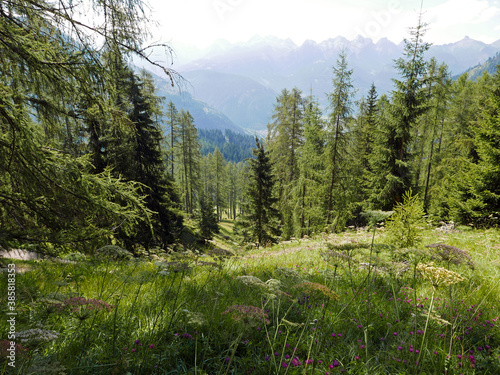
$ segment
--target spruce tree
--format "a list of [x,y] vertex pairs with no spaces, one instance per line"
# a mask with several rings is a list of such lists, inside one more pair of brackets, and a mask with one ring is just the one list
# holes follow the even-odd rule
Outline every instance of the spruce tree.
[[219,230],[218,219],[216,213],[214,210],[214,203],[210,197],[202,193],[199,201],[200,205],[199,219],[198,224],[201,236],[205,241],[213,239],[213,235],[219,233],[220,229]]
[[477,151],[478,157],[477,163],[471,163],[468,173],[466,173],[458,199],[454,202],[456,215],[462,222],[472,223],[476,225],[498,225],[500,213],[500,66],[493,77],[491,87],[487,89],[487,98],[480,106],[479,118],[474,139],[474,143]]
[[273,196],[274,182],[274,177],[272,173],[272,165],[267,152],[256,137],[256,148],[252,150],[253,154],[255,158],[248,159],[249,167],[249,179],[246,192],[246,200],[244,210],[244,215],[236,227],[243,235],[246,241],[255,241],[258,246],[264,245],[270,242],[274,241],[279,232],[277,227],[278,223],[278,212],[274,205],[279,201]]
[[419,116],[425,112],[427,95],[425,89],[425,76],[427,65],[423,55],[430,45],[423,41],[426,25],[421,21],[421,14],[417,27],[410,29],[411,40],[405,40],[403,56],[395,61],[395,66],[401,76],[401,80],[394,79],[395,88],[391,94],[391,102],[387,112],[387,117],[385,121],[379,121],[379,128],[376,140],[379,153],[374,152],[371,158],[382,159],[371,164],[375,167],[372,175],[370,200],[374,203],[375,208],[386,210],[391,210],[396,203],[401,201],[402,195],[412,187],[412,131]]

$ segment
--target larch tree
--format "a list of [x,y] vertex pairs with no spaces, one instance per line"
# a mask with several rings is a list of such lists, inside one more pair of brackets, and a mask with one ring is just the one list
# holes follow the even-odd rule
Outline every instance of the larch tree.
[[300,156],[298,162],[300,173],[295,196],[295,221],[298,222],[296,233],[299,237],[324,230],[325,221],[325,214],[323,198],[325,194],[326,166],[324,153],[326,145],[325,136],[325,122],[318,102],[316,98],[311,95],[305,99],[304,120],[303,143],[298,150]]
[[[353,70],[348,67],[347,55],[346,51],[340,51],[336,66],[333,69],[334,76],[332,82],[332,91],[328,95],[330,112],[327,127],[327,148],[326,153],[328,162],[327,167],[329,178],[327,195],[326,224],[331,226],[334,232],[337,228],[339,219],[342,215],[340,205],[343,201],[335,198],[342,196],[339,194],[335,194],[335,190],[339,191],[343,188],[339,185],[342,177],[342,169],[345,165],[347,146],[346,132],[353,108],[353,100],[355,93],[352,76]],[[336,219],[333,221],[334,209],[336,212]]]
[[[143,45],[147,31],[145,27],[147,18],[141,1],[95,1],[88,5],[61,0],[55,5],[39,0],[28,1],[7,0],[0,3],[0,43],[2,54],[0,61],[0,145],[2,157],[0,161],[0,214],[2,230],[0,241],[8,246],[14,242],[51,243],[61,246],[69,243],[89,252],[93,247],[108,241],[118,228],[127,232],[133,231],[137,223],[150,217],[151,212],[146,208],[135,183],[113,177],[101,156],[103,132],[108,125],[125,121],[125,115],[109,100],[113,95],[113,76],[103,62],[103,51],[112,49],[125,56],[134,54],[149,60]],[[98,13],[105,15],[103,24],[92,23],[92,17],[82,17]],[[175,72],[166,68],[164,72],[174,79]],[[95,151],[89,154],[88,149]]]
[[179,142],[177,147],[179,156],[177,158],[180,166],[178,175],[181,177],[176,180],[181,184],[182,196],[182,201],[186,212],[192,215],[196,206],[196,195],[199,191],[199,184],[200,162],[201,158],[200,147],[197,131],[193,118],[189,111],[181,110],[179,113]]
[[294,87],[291,91],[284,89],[278,97],[276,103],[273,114],[273,122],[268,125],[268,132],[267,145],[271,161],[273,165],[273,173],[276,178],[276,187],[282,217],[283,235],[286,239],[294,233],[293,210],[293,197],[296,186],[296,181],[299,177],[298,156],[297,151],[302,144],[303,140],[303,101],[300,90]]
[[167,152],[168,158],[170,165],[170,173],[173,179],[175,175],[174,169],[175,161],[175,152],[174,152],[176,145],[178,133],[178,112],[175,104],[170,100],[166,108],[166,120],[169,133],[168,136],[168,141],[169,147]]
[[226,204],[225,196],[224,192],[226,184],[226,170],[225,168],[226,162],[223,156],[218,147],[217,146],[213,154],[213,163],[210,168],[213,174],[215,192],[214,190],[215,197],[214,201],[216,208],[217,220],[221,221],[222,217],[222,211]]

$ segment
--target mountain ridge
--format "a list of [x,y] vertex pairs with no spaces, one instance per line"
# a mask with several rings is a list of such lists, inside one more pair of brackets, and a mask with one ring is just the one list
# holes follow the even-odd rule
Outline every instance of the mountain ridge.
[[[226,120],[218,121],[219,125],[228,120],[235,126],[253,132],[262,131],[270,120],[276,97],[284,88],[290,89],[296,86],[308,95],[310,91],[318,98],[323,109],[327,108],[328,102],[325,94],[331,90],[332,71],[341,50],[345,49],[348,54],[349,67],[353,70],[354,87],[358,88],[357,98],[365,96],[373,81],[379,94],[388,93],[393,89],[392,79],[398,76],[393,61],[402,56],[404,43],[397,44],[386,38],[381,38],[375,42],[369,38],[358,36],[352,40],[339,36],[318,42],[314,40],[306,39],[299,45],[289,39],[255,36],[246,42],[231,43],[221,39],[202,57],[184,64],[177,69],[193,88],[187,90],[192,99],[207,103],[208,107],[223,114]],[[456,42],[431,46],[425,57],[436,57],[439,63],[444,62],[448,65],[452,75],[457,76],[469,69],[482,64],[500,50],[500,39],[489,44],[466,37]]]

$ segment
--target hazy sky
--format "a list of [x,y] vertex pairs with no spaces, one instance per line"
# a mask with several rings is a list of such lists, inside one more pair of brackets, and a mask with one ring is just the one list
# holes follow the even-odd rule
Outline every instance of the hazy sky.
[[[193,45],[203,49],[218,39],[225,39],[231,42],[245,41],[257,34],[263,36],[272,35],[282,38],[291,38],[297,45],[308,39],[320,41],[340,35],[352,40],[359,34],[375,40],[385,37],[399,44],[407,35],[408,27],[416,25],[421,0],[238,0],[148,0],[153,10],[153,16],[160,25],[152,30],[156,38],[171,43],[176,49],[185,45]],[[429,23],[429,30],[426,35],[426,41],[436,44],[456,42],[466,36],[489,43],[500,39],[500,0],[423,0],[424,22]]]

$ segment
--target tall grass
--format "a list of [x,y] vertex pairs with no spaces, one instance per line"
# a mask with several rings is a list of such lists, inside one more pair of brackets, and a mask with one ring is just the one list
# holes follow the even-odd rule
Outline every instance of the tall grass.
[[[20,346],[14,369],[6,365],[4,347],[0,347],[2,358],[1,373],[18,374],[391,374],[500,374],[500,338],[498,326],[500,287],[500,233],[495,230],[484,231],[462,228],[458,233],[443,233],[429,229],[422,232],[422,244],[413,249],[400,249],[385,245],[385,233],[363,231],[321,236],[311,239],[291,242],[264,249],[238,253],[236,257],[225,258],[184,254],[156,262],[145,260],[116,262],[89,260],[66,264],[48,262],[28,263],[31,270],[17,276],[17,333],[38,328],[38,338],[15,341]],[[444,243],[469,253],[474,265],[444,258],[438,247],[424,247],[433,243]],[[464,279],[446,283],[433,281],[423,268],[426,264],[429,270],[443,269]],[[7,331],[6,318],[0,322],[3,332]],[[6,281],[3,277],[0,287],[7,291]]]

